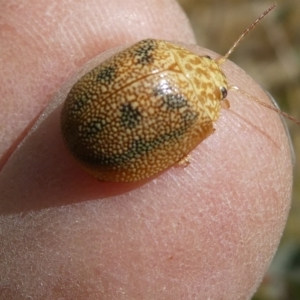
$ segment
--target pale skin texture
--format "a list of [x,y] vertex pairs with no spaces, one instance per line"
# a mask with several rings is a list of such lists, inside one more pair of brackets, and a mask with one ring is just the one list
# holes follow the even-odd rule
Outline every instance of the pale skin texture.
[[[100,183],[80,169],[64,146],[59,130],[59,106],[71,84],[76,81],[76,76],[70,79],[58,96],[51,100],[66,79],[93,56],[117,45],[129,44],[148,37],[179,41],[193,45],[194,39],[187,21],[178,6],[170,0],[126,1],[20,1],[1,1],[0,20],[0,48],[1,72],[0,124],[1,132],[0,152],[4,166],[0,174],[0,299],[212,299],[249,299],[254,293],[276,250],[287,216],[290,203],[292,178],[291,152],[285,132],[277,114],[232,91],[228,95],[231,105],[230,111],[223,109],[220,119],[216,123],[216,132],[202,143],[192,152],[189,166],[171,169],[156,178],[141,184],[122,184]],[[227,62],[224,66],[229,81],[264,101],[268,101],[262,90],[241,70]],[[49,102],[51,103],[39,122],[28,135],[26,128],[30,129],[38,115]],[[211,53],[194,45],[193,50],[202,55]],[[109,55],[105,54],[92,63],[99,62]],[[23,145],[15,149],[20,140]]]

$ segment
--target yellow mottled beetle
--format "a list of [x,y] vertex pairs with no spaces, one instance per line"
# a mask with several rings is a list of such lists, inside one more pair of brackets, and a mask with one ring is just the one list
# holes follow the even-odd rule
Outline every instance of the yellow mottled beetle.
[[225,56],[216,62],[207,56],[198,56],[184,48],[166,41],[149,39],[141,41],[114,56],[95,68],[80,79],[73,87],[69,93],[63,107],[61,118],[61,127],[64,139],[70,151],[86,170],[102,181],[131,182],[147,178],[177,163],[187,156],[196,146],[214,131],[213,125],[220,115],[220,101],[226,98],[228,86],[225,76],[220,67],[240,41],[274,6],[266,11],[252,24],[245,31]]
[[98,66],[80,79],[71,90],[65,102],[62,113],[62,131],[69,149],[86,170],[101,180],[110,181],[135,181],[146,178],[163,170],[180,161],[205,138],[213,132],[213,122],[218,119],[220,111],[220,102],[226,95],[227,85],[226,80],[217,63],[207,57],[200,57],[179,46],[160,40],[149,39],[141,41]]

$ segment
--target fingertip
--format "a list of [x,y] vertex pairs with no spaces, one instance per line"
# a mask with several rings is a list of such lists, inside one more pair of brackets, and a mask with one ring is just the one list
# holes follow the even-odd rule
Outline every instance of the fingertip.
[[[121,206],[118,197],[104,194],[103,190],[117,189],[117,185],[99,183],[81,170],[64,146],[59,127],[60,107],[70,87],[81,75],[77,75],[69,81],[43,115],[22,145],[11,159],[4,172],[5,182],[10,184],[13,199],[14,204],[25,196],[34,203],[53,203],[59,199],[74,199],[78,193],[82,196],[76,207],[69,205],[64,215],[70,224],[75,224],[73,213],[82,225],[80,230],[72,228],[59,228],[56,235],[68,237],[61,240],[62,246],[78,244],[86,246],[85,241],[92,241],[93,259],[86,247],[72,248],[82,259],[94,263],[103,271],[102,278],[123,288],[129,295],[138,286],[144,294],[148,291],[157,298],[156,291],[165,290],[186,295],[190,292],[208,298],[222,298],[226,295],[247,295],[258,283],[278,243],[289,206],[291,171],[286,139],[278,117],[235,94],[229,95],[230,109],[222,111],[222,116],[216,123],[216,132],[200,144],[192,154],[191,164],[185,168],[172,168],[156,179],[125,194]],[[228,79],[243,88],[250,89],[256,96],[267,100],[264,92],[241,70],[228,63],[225,68]],[[115,276],[119,270],[131,275],[132,283],[126,275],[124,281]],[[26,208],[41,210],[46,206],[34,204]],[[153,267],[155,261],[155,271],[149,281],[149,272]],[[93,244],[95,234],[102,237]],[[71,202],[55,203],[63,207]],[[249,256],[254,262],[249,269]],[[83,72],[93,66],[92,61]],[[84,200],[93,200],[86,206]],[[25,208],[21,205],[16,213]],[[103,206],[98,203],[103,199]],[[52,217],[57,212],[51,211]]]

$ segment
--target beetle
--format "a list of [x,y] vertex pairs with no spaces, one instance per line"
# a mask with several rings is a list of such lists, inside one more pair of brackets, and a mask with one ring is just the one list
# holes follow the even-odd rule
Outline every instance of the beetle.
[[102,181],[123,182],[133,182],[150,177],[180,162],[200,143],[214,132],[214,123],[219,118],[222,101],[229,106],[226,97],[229,89],[238,91],[265,106],[293,119],[278,109],[262,102],[234,86],[229,86],[221,67],[228,57],[249,31],[275,7],[275,4],[268,9],[246,29],[224,57],[214,60],[207,55],[199,56],[178,45],[163,40],[145,39],[120,52],[99,65],[82,77],[71,89],[64,103],[61,115],[61,128],[64,139],[69,150],[84,169]]

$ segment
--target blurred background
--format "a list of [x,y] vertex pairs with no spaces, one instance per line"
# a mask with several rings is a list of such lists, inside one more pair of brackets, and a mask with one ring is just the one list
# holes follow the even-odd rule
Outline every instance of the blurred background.
[[[277,7],[247,36],[229,58],[243,69],[273,95],[281,109],[300,120],[300,0],[276,0]],[[225,54],[245,28],[253,21],[267,8],[275,2],[259,0],[177,0],[186,12],[194,29],[198,44],[221,54]],[[289,217],[279,248],[269,269],[259,289],[252,300],[300,300],[300,126],[286,120],[294,147],[295,155],[293,200]]]

